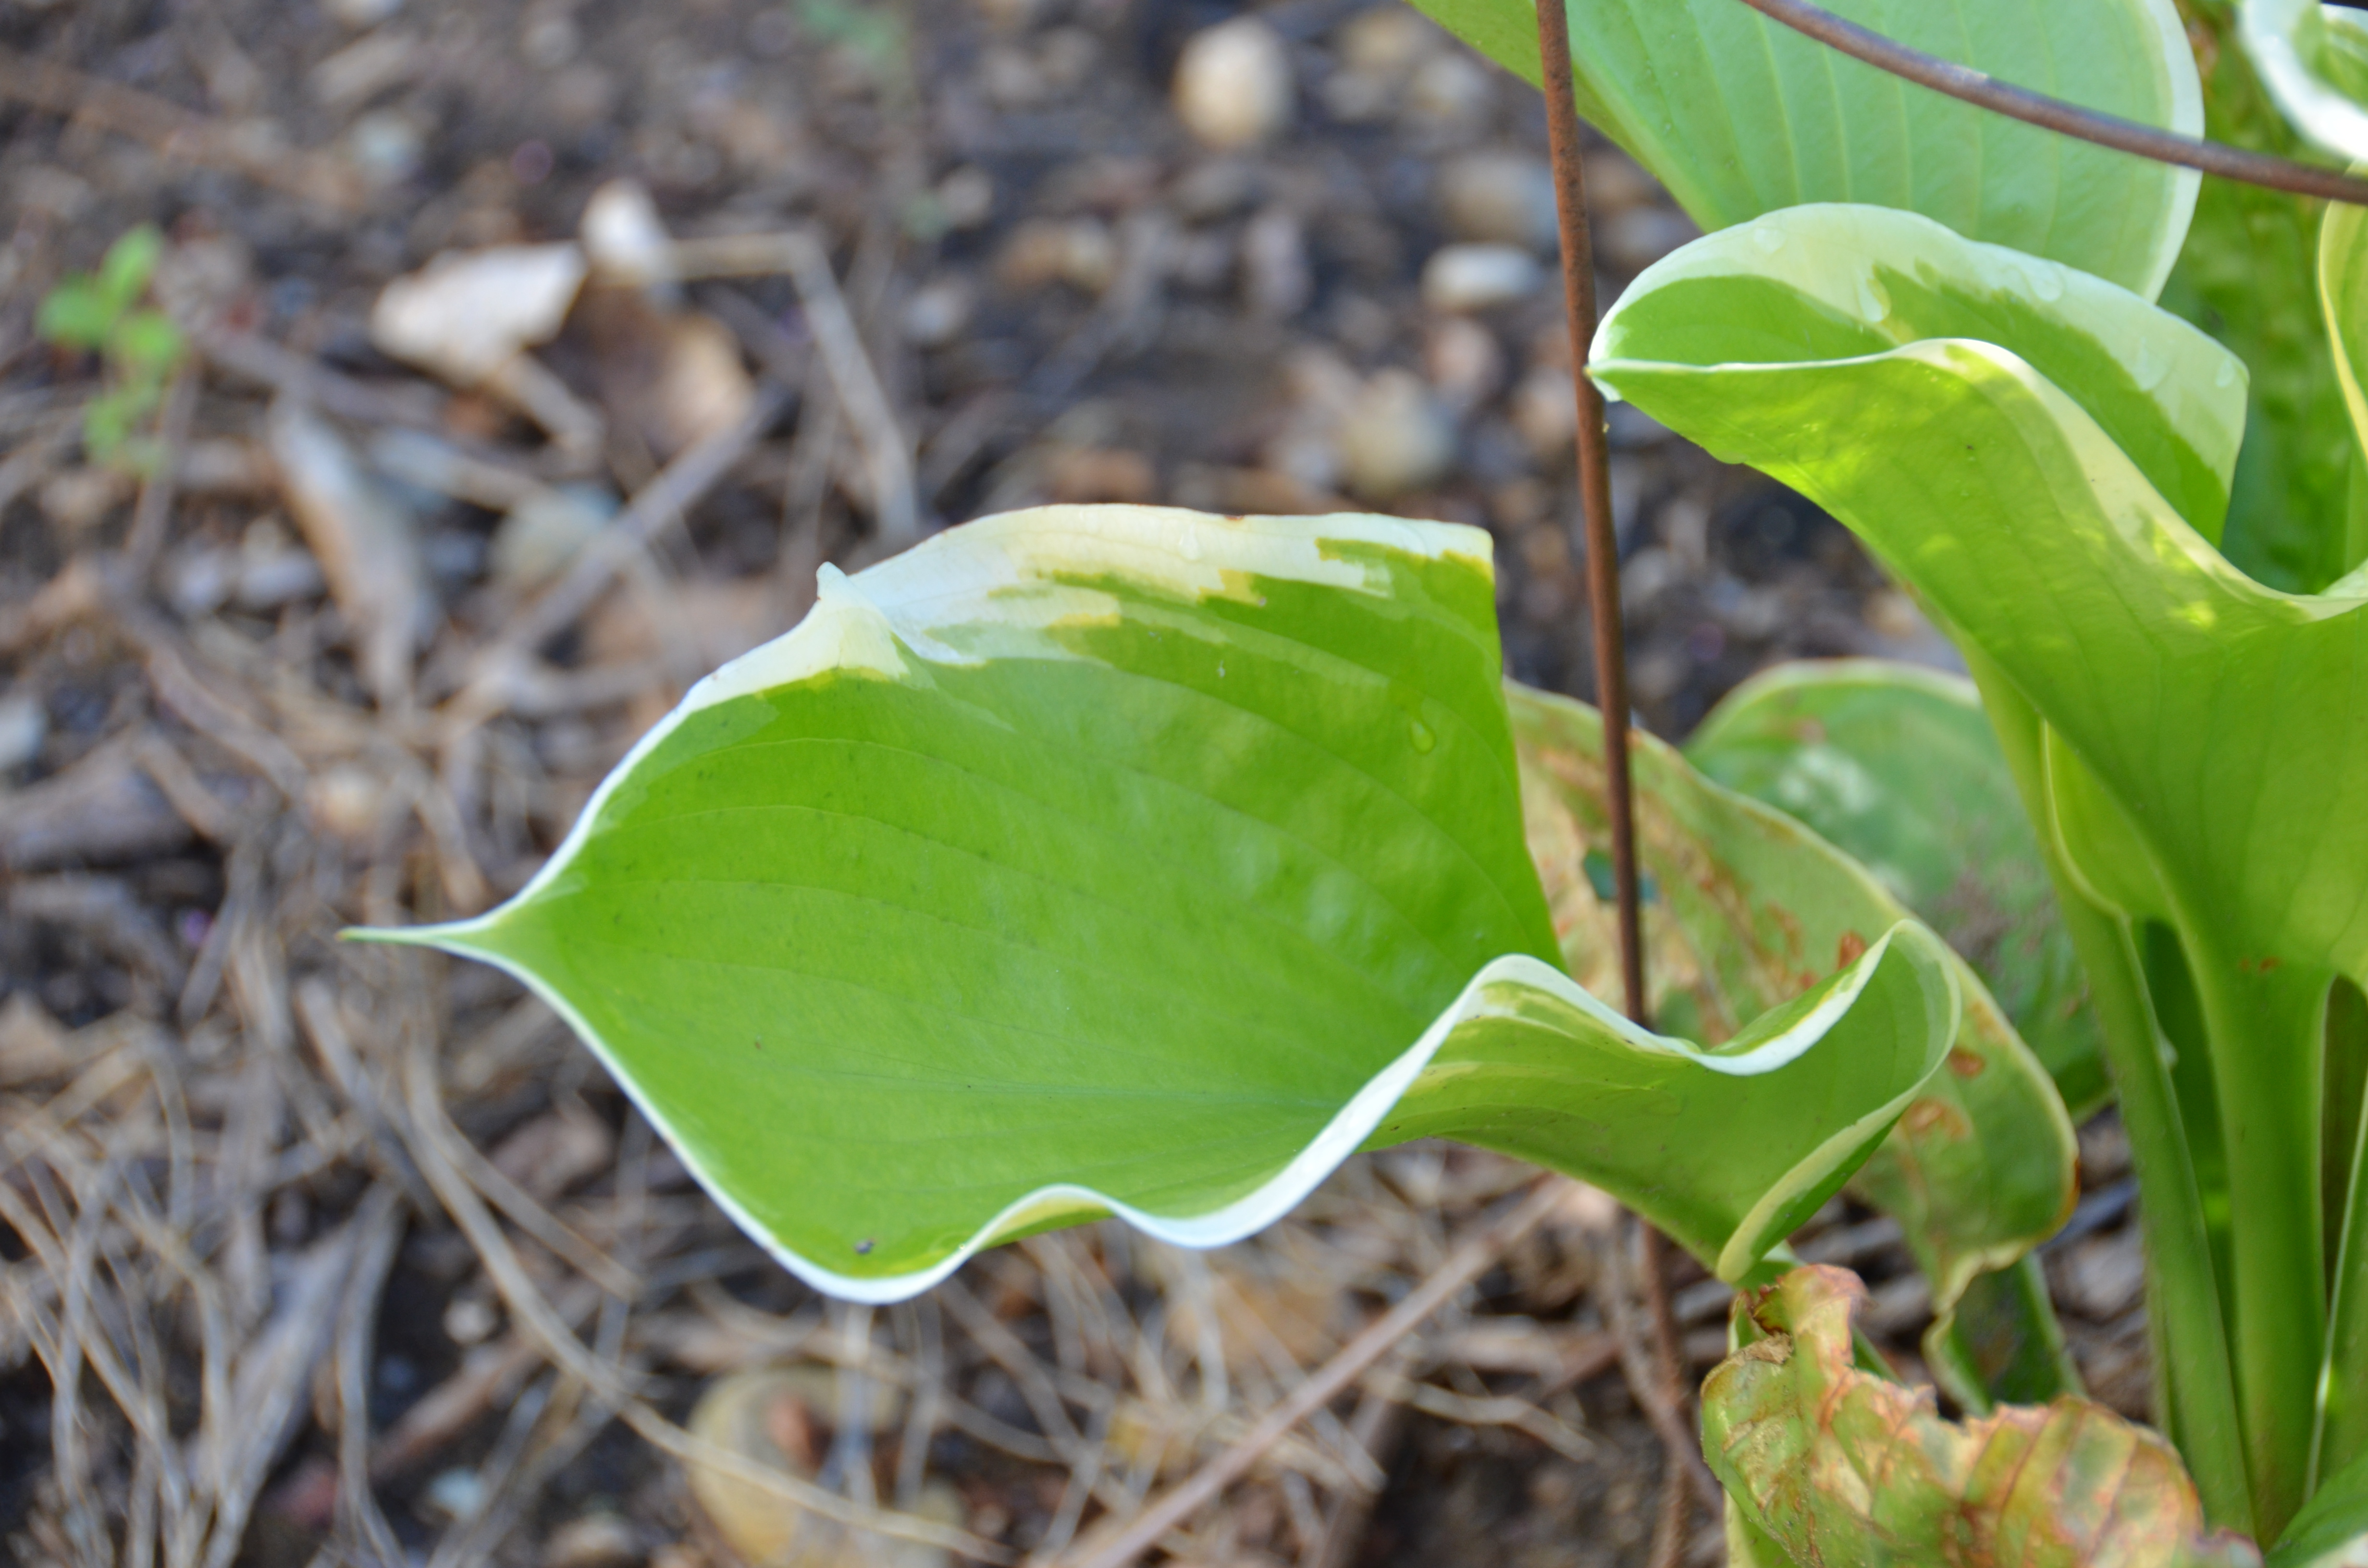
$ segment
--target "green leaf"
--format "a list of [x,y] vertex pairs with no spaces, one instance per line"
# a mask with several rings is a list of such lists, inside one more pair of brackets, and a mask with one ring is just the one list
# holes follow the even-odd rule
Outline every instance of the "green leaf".
[[105,256],[95,281],[98,292],[119,315],[133,305],[145,292],[163,253],[164,240],[161,232],[153,224],[140,224],[115,240]]
[[[2039,131],[1913,85],[1835,52],[1732,0],[1568,0],[1578,111],[1634,155],[1708,231],[1811,201],[1852,201],[1919,211],[1969,235],[2059,260],[2153,295],[2171,270],[2195,200],[2198,176]],[[2142,122],[2198,135],[2203,115],[2195,66],[2173,0],[1832,0],[1827,8],[1908,44],[2017,84]],[[1425,13],[1532,85],[1540,81],[1536,22],[1528,0],[1417,0]]]
[[2096,1021],[2086,1004],[2084,978],[2057,914],[2044,859],[1974,686],[1961,678],[1876,659],[1782,665],[1746,683],[1722,701],[1685,744],[1687,758],[1709,778],[1796,817],[1861,863],[1896,897],[1965,956],[2054,1079],[2075,1121],[2095,1112],[2110,1096]]
[[[2294,591],[2317,591],[2345,574],[2368,551],[2368,540],[2345,525],[2356,461],[2317,300],[2309,285],[2323,202],[2234,180],[2204,181],[2185,246],[2160,302],[2236,352],[2250,369],[2250,407],[2221,549],[2236,565],[2263,583]],[[2298,145],[2237,45],[2231,0],[2187,0],[2203,74],[2207,135],[2214,141],[2276,155],[2294,156]]]
[[[2180,508],[2193,506],[2192,465],[2165,462],[2159,438],[2207,407],[2222,412],[2242,379],[2212,368],[2222,350],[2128,295],[2113,324],[2147,360],[2136,380],[2154,417],[2093,366],[2042,363],[2065,331],[2107,324],[2032,291],[2029,302],[2065,318],[2046,335],[1930,339],[1854,359],[1768,358],[1771,313],[1790,309],[1804,334],[1827,310],[1821,297],[1771,295],[1748,240],[1717,235],[1670,259],[1691,290],[1684,330],[1671,329],[1658,280],[1648,274],[1607,321],[1597,347],[1597,376],[1667,424],[1790,483],[1852,528],[2021,694],[2126,819],[2167,899],[2211,1040],[2211,1076],[2229,1153],[2234,1337],[2256,1516],[2271,1534],[2301,1501],[2327,1325],[2316,1036],[2331,977],[2368,971],[2368,819],[2355,808],[2368,788],[2368,731],[2352,716],[2368,663],[2368,603],[2349,595],[2294,597],[2265,588],[2231,567]],[[1732,293],[1702,284],[1724,267]],[[1725,361],[1716,356],[1720,325],[1732,325]],[[1884,254],[1869,229],[1865,266]]]
[[178,365],[187,347],[184,335],[174,321],[156,311],[139,311],[124,318],[115,328],[108,344],[110,355],[140,381],[153,384],[160,381]]
[[2368,1457],[2364,1457],[2323,1484],[2267,1555],[2267,1568],[2355,1568],[2368,1558]]
[[1930,1395],[1862,1372],[1851,1365],[1851,1323],[1866,1294],[1856,1278],[1838,1268],[1800,1268],[1736,1305],[1738,1350],[1712,1372],[1702,1388],[1704,1450],[1736,1510],[1799,1562],[1842,1568],[1863,1564],[1949,1563],[1969,1568],[2255,1568],[2260,1554],[2239,1537],[2207,1535],[2195,1490],[2174,1450],[2157,1436],[2092,1403],[2066,1396],[2042,1407],[2012,1406],[1960,1425],[1940,1419]]
[[105,346],[119,313],[88,278],[71,278],[55,286],[41,301],[36,328],[42,340],[70,347],[94,351]]
[[[1653,1017],[1663,1026],[1713,1042],[1863,949],[1870,936],[1908,917],[1907,909],[1867,870],[1789,816],[1712,783],[1667,745],[1640,733],[1634,749],[1639,852],[1648,894],[1645,921]],[[1853,1181],[1857,1195],[1896,1217],[1931,1286],[1937,1315],[1930,1344],[1949,1339],[1954,1305],[1983,1272],[2009,1267],[2062,1225],[2076,1197],[2073,1129],[2048,1077],[1974,974],[1952,953],[1964,1007],[1945,1071],[1930,1080]],[[1583,705],[1514,687],[1509,695],[1529,817],[1529,837],[1572,974],[1599,992],[1618,983],[1614,906],[1586,869],[1610,844],[1600,715]],[[1979,1382],[1952,1387],[1962,1399],[1987,1402]]]
[[2289,120],[2310,141],[2327,152],[2353,161],[2368,161],[2368,19],[2344,7],[2308,0],[2241,0],[2238,14],[2240,36],[2264,83]]
[[2357,451],[2368,450],[2368,208],[2331,203],[2323,220],[2317,256],[2318,291],[2332,348],[2333,367],[2350,420]]
[[908,1296],[994,1241],[1109,1211],[1191,1245],[1233,1241],[1278,1217],[1356,1148],[1433,1132],[1523,1153],[1610,1187],[1724,1272],[1740,1274],[1842,1179],[1941,1067],[1958,1006],[1944,948],[1918,925],[1873,929],[1864,954],[1706,1051],[1635,1029],[1554,968],[1554,933],[1524,845],[1485,533],[1381,517],[1232,518],[1115,506],[1040,508],[958,528],[851,579],[825,571],[819,603],[797,631],[712,675],[612,773],[544,871],[503,909],[459,925],[369,936],[431,944],[505,967],[561,1009],[741,1224],[813,1284],[860,1300]]

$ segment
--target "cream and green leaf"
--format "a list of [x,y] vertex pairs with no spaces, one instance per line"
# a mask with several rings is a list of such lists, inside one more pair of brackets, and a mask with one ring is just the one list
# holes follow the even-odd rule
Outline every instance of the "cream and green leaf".
[[[2345,414],[2317,292],[2309,286],[2327,205],[2314,199],[2235,181],[2213,179],[2203,184],[2185,247],[2159,301],[2238,354],[2251,372],[2247,436],[2236,472],[2222,550],[2233,562],[2260,582],[2294,591],[2317,592],[2349,572],[2368,551],[2368,540],[2355,539],[2347,504],[2361,460]],[[2238,44],[2236,0],[2181,0],[2192,29],[2203,82],[2207,135],[2211,140],[2272,155],[2294,157],[2304,150]]]
[[[1945,1072],[1933,1075],[1850,1183],[1853,1196],[1895,1217],[1931,1290],[1936,1316],[1923,1344],[1928,1363],[1961,1404],[1986,1409],[1995,1397],[2044,1397],[2078,1386],[2044,1296],[2015,1279],[2031,1250],[2060,1228],[2076,1197],[2073,1129],[2048,1076],[1975,972],[1951,952],[1964,1006]],[[1787,814],[1719,787],[1663,743],[1640,733],[1633,755],[1652,1017],[1691,1037],[1716,1042],[1862,949],[1872,935],[1911,917],[1908,909],[1873,873]],[[1618,974],[1613,904],[1598,874],[1611,847],[1600,714],[1582,704],[1516,687],[1509,692],[1531,845],[1570,972],[1599,990]],[[1979,1323],[1961,1323],[1958,1305],[1975,1290]]]
[[[2317,1483],[2368,1447],[2368,1346],[2359,1335],[2362,1217],[2351,1152],[2321,1125],[2322,1074],[2343,1052],[2330,1048],[2329,1000],[2368,970],[2368,601],[2344,589],[2305,597],[2269,590],[2234,569],[2214,548],[2246,395],[2241,367],[2191,327],[2109,285],[2075,289],[1903,212],[1813,207],[1705,239],[1645,276],[1604,322],[1592,361],[1597,380],[1679,431],[1781,478],[1843,520],[1930,605],[1961,642],[2055,869],[2066,918],[2089,971],[2143,1186],[2167,1427],[2191,1459],[2213,1519],[2273,1538]],[[1844,306],[1851,278],[1877,281],[1890,301],[1874,344]],[[1770,239],[1817,256],[1816,285],[1769,276]]]
[[1720,1274],[1738,1278],[1835,1190],[1942,1071],[1960,1008],[1954,967],[1937,937],[1910,921],[1867,926],[1861,952],[1810,955],[1755,1017],[1732,1019],[1709,1047],[1640,1030],[1568,979],[1528,849],[1497,635],[1488,538],[1475,529],[1379,517],[1230,518],[1146,507],[1053,507],[972,523],[852,578],[826,573],[820,603],[798,630],[713,674],[610,775],[545,870],[502,909],[458,925],[369,935],[432,945],[508,969],[566,1015],[720,1200],[792,1269],[823,1289],[869,1301],[910,1295],[996,1240],[1109,1211],[1193,1245],[1230,1242],[1276,1219],[1355,1149],[1430,1133],[1517,1153],[1597,1182],[1644,1210]]
[[2262,80],[2289,120],[2311,142],[2326,152],[2354,162],[2368,162],[2368,20],[2353,10],[2312,0],[2239,0],[2239,35]]
[[[1840,56],[1734,0],[1567,0],[1579,112],[1636,157],[1706,230],[1723,229],[1772,210],[1816,201],[1854,201],[1921,212],[1965,234],[2067,263],[2150,295],[2161,290],[2186,233],[2198,177],[1994,116]],[[2015,84],[2145,123],[2200,135],[2203,114],[2195,64],[2174,0],[1828,0],[1828,9],[1902,41]],[[1530,0],[1417,0],[1421,10],[1531,84],[1541,81],[1536,24]]]

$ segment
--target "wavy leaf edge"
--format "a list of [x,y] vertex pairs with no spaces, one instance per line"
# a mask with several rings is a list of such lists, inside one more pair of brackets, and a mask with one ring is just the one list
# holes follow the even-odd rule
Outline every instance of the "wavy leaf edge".
[[[348,929],[347,939],[428,948],[493,964],[518,981],[568,1023],[717,1203],[783,1267],[814,1289],[849,1301],[883,1304],[911,1298],[941,1281],[981,1251],[1048,1225],[1114,1214],[1154,1239],[1198,1249],[1231,1244],[1280,1220],[1376,1133],[1463,1023],[1513,1016],[1507,1000],[1560,1002],[1632,1052],[1688,1061],[1718,1074],[1746,1078],[1779,1069],[1813,1049],[1847,1013],[1886,960],[1907,960],[1925,985],[1945,987],[1946,1025],[1927,1047],[1923,1074],[1887,1103],[1835,1132],[1736,1227],[1719,1265],[1738,1277],[1782,1236],[1757,1236],[1802,1182],[1833,1171],[1810,1166],[1872,1147],[1944,1059],[1963,1004],[1944,944],[1919,923],[1903,920],[1822,984],[1822,994],[1767,1038],[1711,1051],[1637,1027],[1550,963],[1510,952],[1486,962],[1410,1046],[1369,1078],[1281,1170],[1235,1200],[1196,1214],[1160,1214],[1075,1181],[1049,1181],[1014,1199],[930,1266],[904,1273],[854,1276],[831,1267],[789,1245],[736,1198],[702,1152],[565,992],[488,939],[508,915],[564,878],[611,796],[631,785],[636,767],[692,715],[736,697],[849,671],[894,680],[907,671],[906,658],[971,663],[976,653],[939,644],[893,612],[916,602],[979,601],[1023,579],[1031,528],[1065,517],[1090,540],[1115,511],[1171,544],[1192,530],[1207,541],[1222,523],[1252,525],[1252,538],[1229,541],[1236,559],[1247,551],[1263,570],[1339,585],[1362,569],[1318,548],[1336,537],[1402,547],[1425,555],[1488,550],[1479,530],[1350,514],[1315,518],[1221,518],[1165,507],[1050,507],[980,519],[962,529],[971,543],[996,542],[982,572],[979,552],[947,548],[952,530],[851,578],[825,566],[815,608],[798,627],[707,676],[610,770],[558,849],[518,893],[486,915],[438,926]],[[1238,588],[1221,543],[1206,563],[1197,544],[1172,558],[1151,551],[1124,564],[1153,581],[1221,594]],[[1064,656],[1036,638],[1046,623],[1024,615],[1008,630],[1036,653]],[[1104,557],[1124,556],[1133,540],[1121,537]]]

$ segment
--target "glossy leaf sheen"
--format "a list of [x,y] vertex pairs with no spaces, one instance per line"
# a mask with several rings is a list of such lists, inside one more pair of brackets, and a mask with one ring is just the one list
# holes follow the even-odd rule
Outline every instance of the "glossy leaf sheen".
[[2045,863],[1972,683],[1926,669],[1866,658],[1784,665],[1747,682],[1722,701],[1685,744],[1687,759],[1710,778],[1797,817],[1858,861],[1967,959],[2053,1077],[2076,1121],[2097,1110],[2110,1096],[2095,1018],[2086,1005],[2084,976],[2056,913]]
[[1945,949],[1918,926],[1873,932],[1866,955],[1708,1052],[1637,1030],[1566,979],[1526,848],[1500,674],[1486,535],[1381,517],[1232,518],[1123,506],[1041,508],[955,528],[851,580],[826,572],[820,603],[799,630],[712,675],[612,773],[558,855],[520,896],[481,920],[399,936],[501,964],[561,1008],[734,1217],[818,1287],[870,1301],[910,1295],[994,1240],[1112,1210],[1173,1241],[1215,1245],[1269,1223],[1359,1145],[1435,1132],[1516,1150],[1611,1187],[1722,1270],[1737,1276],[1840,1183],[1938,1067],[1956,1018]]
[[2247,1541],[2206,1534],[2196,1493],[2173,1449],[2157,1436],[2089,1402],[2066,1397],[2044,1406],[2013,1406],[1961,1425],[1941,1420],[1931,1397],[1853,1367],[1851,1323],[1866,1294],[1856,1278],[1838,1268],[1801,1268],[1737,1304],[1739,1348],[1702,1385],[1704,1450],[1737,1509],[1799,1562],[1839,1568],[1918,1562],[1987,1568],[2251,1568],[2260,1558]]
[[[1927,91],[1832,51],[1732,0],[1568,0],[1578,111],[1636,156],[1706,230],[1724,228],[1776,210],[1818,201],[1854,201],[1923,212],[1968,235],[2059,260],[2153,295],[2170,272],[2195,199],[2198,176],[2055,135]],[[2173,0],[1827,0],[1829,9],[1908,44],[2016,84],[2142,122],[2199,135],[2203,117],[2195,67]],[[1532,85],[1541,79],[1535,20],[1528,0],[1418,0],[1420,9]]]

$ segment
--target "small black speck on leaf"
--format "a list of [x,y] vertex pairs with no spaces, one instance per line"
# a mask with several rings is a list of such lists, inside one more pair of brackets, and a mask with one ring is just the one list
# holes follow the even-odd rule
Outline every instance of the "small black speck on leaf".
[[856,1242],[854,1249],[859,1256],[867,1255],[871,1251],[875,1244],[873,1240],[868,1238]]

